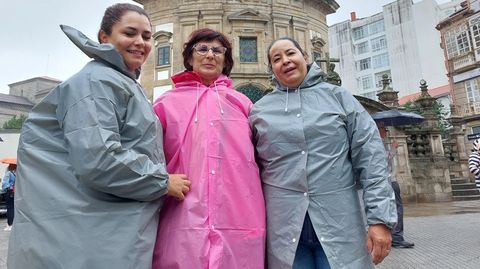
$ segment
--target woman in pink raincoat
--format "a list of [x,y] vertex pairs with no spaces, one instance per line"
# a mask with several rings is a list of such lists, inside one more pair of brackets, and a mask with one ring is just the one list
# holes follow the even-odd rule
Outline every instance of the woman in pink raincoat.
[[224,269],[243,269],[264,268],[265,234],[265,208],[258,168],[255,162],[252,135],[248,121],[248,115],[253,103],[246,97],[232,88],[232,81],[227,77],[233,67],[231,44],[223,34],[210,29],[201,29],[192,33],[189,40],[185,43],[183,52],[184,64],[187,70],[172,77],[175,87],[160,97],[154,104],[154,109],[163,126],[164,148],[168,173],[186,173],[193,184],[190,191],[182,203],[172,199],[167,199],[162,209],[153,261],[153,269],[177,268],[186,269]]

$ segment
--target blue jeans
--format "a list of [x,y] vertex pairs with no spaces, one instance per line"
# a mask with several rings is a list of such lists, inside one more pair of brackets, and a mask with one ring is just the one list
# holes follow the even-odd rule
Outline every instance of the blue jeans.
[[316,235],[308,213],[307,212],[300,237],[299,243],[297,248],[295,257],[292,269],[330,269],[329,263],[321,245]]

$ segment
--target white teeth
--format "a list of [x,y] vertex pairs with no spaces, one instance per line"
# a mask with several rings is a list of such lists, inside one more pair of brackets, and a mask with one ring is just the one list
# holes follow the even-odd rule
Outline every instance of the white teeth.
[[132,51],[130,50],[127,52],[138,55],[143,55],[143,52],[139,51]]

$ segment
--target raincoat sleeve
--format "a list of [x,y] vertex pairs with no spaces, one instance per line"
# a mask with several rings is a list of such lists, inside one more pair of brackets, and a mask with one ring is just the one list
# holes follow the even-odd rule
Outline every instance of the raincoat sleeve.
[[375,123],[369,114],[357,100],[349,93],[344,89],[337,93],[346,112],[347,131],[350,145],[350,154],[354,173],[358,179],[363,192],[363,197],[368,225],[377,224],[381,223],[387,225],[390,229],[394,226],[397,220],[395,200],[393,190],[388,179],[387,163],[385,156],[385,150],[377,128]]
[[[127,143],[129,138],[121,135],[121,125],[127,113],[137,113],[136,117],[131,115],[128,116],[134,121],[142,116],[145,112],[132,105],[128,95],[125,90],[121,91],[119,85],[110,85],[96,81],[90,81],[90,85],[75,85],[79,88],[88,86],[92,93],[68,105],[68,100],[64,101],[67,105],[63,114],[59,116],[67,146],[67,151],[77,179],[93,189],[120,197],[142,201],[150,201],[155,200],[166,194],[168,176],[163,163],[154,163],[150,157],[142,153],[122,147],[122,142]],[[153,119],[151,129],[155,124],[155,117],[152,111]],[[95,92],[107,92],[107,94],[95,94]],[[121,111],[128,107],[129,111]],[[153,139],[149,137],[145,139]]]

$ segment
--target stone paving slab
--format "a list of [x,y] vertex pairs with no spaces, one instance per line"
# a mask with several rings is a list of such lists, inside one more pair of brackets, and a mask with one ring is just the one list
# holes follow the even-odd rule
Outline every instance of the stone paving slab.
[[[463,201],[459,202],[421,204],[411,204],[405,205],[405,213],[407,217],[404,219],[405,231],[405,239],[415,243],[414,249],[393,249],[389,256],[376,268],[381,269],[480,269],[480,201]],[[0,269],[6,269],[6,260],[8,245],[9,231],[2,231],[6,224],[6,218],[0,218]]]
[[405,228],[404,233],[406,241],[415,242],[415,247],[411,249],[397,249],[393,248],[390,254],[378,268],[382,269],[480,269],[480,213],[473,214],[445,215],[421,217],[410,217],[404,219]]

